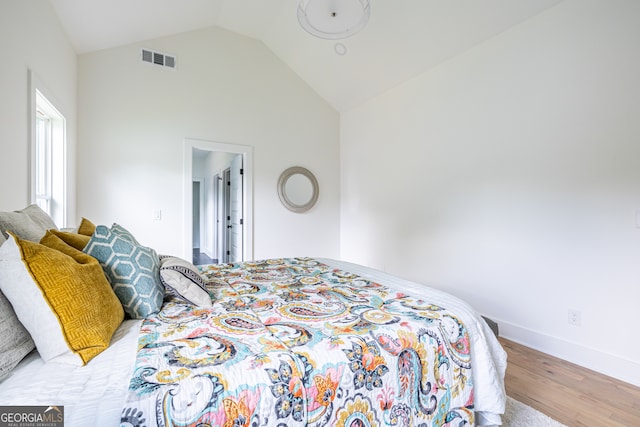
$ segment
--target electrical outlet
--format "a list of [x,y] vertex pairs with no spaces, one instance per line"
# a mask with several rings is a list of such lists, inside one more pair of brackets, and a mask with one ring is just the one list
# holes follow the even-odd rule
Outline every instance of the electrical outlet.
[[569,309],[568,312],[568,322],[570,325],[577,326],[581,326],[581,311],[573,309]]

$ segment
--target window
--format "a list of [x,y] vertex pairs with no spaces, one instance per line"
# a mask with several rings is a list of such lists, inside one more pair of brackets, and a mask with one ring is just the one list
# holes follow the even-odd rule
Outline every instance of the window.
[[51,201],[52,197],[51,184],[52,178],[51,169],[51,118],[41,110],[37,108],[36,114],[35,161],[36,165],[35,172],[35,202],[46,212],[51,214]]
[[54,105],[43,95],[41,91],[35,88],[34,93],[33,124],[32,171],[31,200],[51,216],[58,227],[64,227],[66,222],[65,177],[66,164],[65,151],[66,125],[64,117]]

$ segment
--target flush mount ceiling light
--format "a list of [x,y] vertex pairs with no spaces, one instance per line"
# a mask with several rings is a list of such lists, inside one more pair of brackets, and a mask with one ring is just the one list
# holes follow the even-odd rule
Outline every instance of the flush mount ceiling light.
[[301,0],[299,4],[297,14],[299,22],[303,29],[314,36],[326,39],[342,39],[353,35],[366,26],[370,16],[370,9],[369,0]]

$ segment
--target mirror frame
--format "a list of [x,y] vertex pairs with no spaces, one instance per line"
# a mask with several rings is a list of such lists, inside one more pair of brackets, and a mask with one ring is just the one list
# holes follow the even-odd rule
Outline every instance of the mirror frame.
[[[292,212],[301,213],[308,211],[316,204],[319,194],[319,187],[318,182],[312,172],[305,168],[296,166],[287,169],[280,175],[277,187],[278,191],[278,195],[283,205]],[[310,182],[312,186],[312,193],[309,201],[303,204],[297,204],[292,202],[287,195],[285,190],[288,179],[297,174],[305,176]]]

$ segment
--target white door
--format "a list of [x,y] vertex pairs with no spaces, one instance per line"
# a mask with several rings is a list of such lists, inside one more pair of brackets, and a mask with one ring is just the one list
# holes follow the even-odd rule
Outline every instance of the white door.
[[222,249],[223,223],[221,220],[223,217],[223,212],[222,210],[223,204],[221,188],[222,179],[218,173],[213,176],[213,224],[212,243],[214,256],[215,262],[223,262],[222,253]]
[[222,241],[221,262],[226,263],[230,262],[230,242],[231,230],[230,199],[231,177],[231,172],[229,167],[223,171],[222,202],[223,223]]
[[243,237],[243,168],[241,155],[236,155],[231,162],[230,180],[229,227],[229,244],[229,262],[236,262],[243,261],[243,246],[242,248]]

